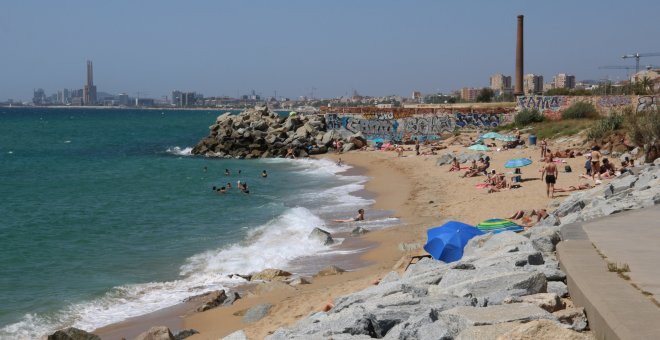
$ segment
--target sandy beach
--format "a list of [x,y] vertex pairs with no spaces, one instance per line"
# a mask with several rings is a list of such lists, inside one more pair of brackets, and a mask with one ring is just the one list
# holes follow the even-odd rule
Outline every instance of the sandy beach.
[[[342,154],[330,154],[322,156],[335,160],[340,157],[344,163],[360,168],[369,179],[365,189],[376,195],[376,203],[371,209],[392,210],[401,221],[401,225],[384,230],[373,232],[360,237],[374,246],[361,256],[369,265],[361,269],[339,275],[314,278],[312,284],[271,290],[250,295],[231,306],[193,314],[184,318],[182,327],[197,329],[200,333],[189,339],[216,339],[242,328],[251,339],[261,339],[279,327],[289,325],[301,318],[320,309],[324,304],[336,297],[365,288],[392,270],[402,270],[409,256],[425,253],[420,249],[406,253],[399,249],[400,243],[416,243],[423,245],[426,240],[425,230],[450,219],[476,224],[488,218],[506,218],[518,210],[545,208],[554,199],[546,197],[546,187],[541,178],[540,148],[533,146],[529,148],[487,152],[491,159],[491,169],[506,173],[512,169],[504,169],[504,163],[509,159],[523,157],[532,159],[534,163],[522,169],[523,184],[521,188],[492,193],[476,187],[485,177],[460,178],[461,173],[449,172],[449,165],[437,166],[436,161],[440,155],[451,152],[458,154],[471,151],[460,145],[452,145],[434,155],[416,155],[411,146],[400,158],[394,151],[354,151]],[[592,181],[578,178],[586,158],[579,156],[575,158],[563,159],[564,163],[558,164],[560,171],[556,187],[564,187]],[[274,305],[268,316],[253,324],[245,324],[241,322],[242,311],[260,303],[270,303]],[[557,145],[550,143],[550,149],[564,149],[573,145]],[[564,165],[570,165],[574,172],[563,174]],[[569,193],[557,193],[555,199],[560,200]],[[428,147],[423,146],[421,152],[428,151]],[[369,209],[365,216],[369,219]]]

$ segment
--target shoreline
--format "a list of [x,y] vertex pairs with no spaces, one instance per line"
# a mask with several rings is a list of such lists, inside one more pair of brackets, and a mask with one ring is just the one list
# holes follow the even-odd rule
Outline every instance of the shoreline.
[[[369,233],[358,238],[373,245],[357,258],[367,266],[341,275],[314,278],[312,284],[284,290],[275,290],[238,300],[234,305],[183,316],[182,329],[192,328],[201,332],[189,339],[207,339],[225,336],[242,328],[250,338],[262,338],[279,327],[285,327],[321,308],[328,300],[366,288],[385,275],[395,267],[407,264],[406,259],[422,250],[404,252],[398,248],[400,243],[423,245],[425,241],[425,230],[451,218],[474,224],[488,218],[496,217],[505,218],[515,210],[545,207],[554,199],[545,197],[545,185],[540,180],[535,167],[524,168],[523,173],[529,177],[523,184],[523,188],[500,193],[488,194],[482,189],[476,189],[473,185],[482,181],[483,177],[459,179],[457,173],[447,173],[448,166],[436,166],[435,162],[440,155],[451,152],[463,152],[465,147],[453,146],[436,155],[416,156],[410,151],[406,151],[404,157],[398,158],[394,152],[353,151],[343,154],[326,154],[316,158],[335,160],[339,157],[354,168],[348,171],[362,171],[369,178],[364,187],[364,191],[375,196],[375,202],[369,209],[393,211],[400,223],[395,226]],[[507,159],[526,156],[536,160],[537,148],[490,153],[493,168],[503,170],[503,164]],[[271,303],[275,305],[266,318],[249,325],[241,323],[241,313],[253,306],[262,303]],[[559,182],[561,186],[578,184],[577,174],[560,176]],[[566,159],[566,162],[577,171],[581,168],[582,158]],[[142,324],[143,331],[159,323]],[[556,197],[560,200],[568,194]]]
[[[170,307],[100,327],[92,331],[104,339],[112,339],[124,337],[128,339],[133,338],[153,326],[164,325],[171,329],[174,333],[179,330],[196,327],[190,327],[185,324],[187,319],[192,318],[198,314],[204,314],[195,311],[197,305],[185,302],[181,302]],[[364,257],[365,254],[378,247],[377,241],[373,241],[365,236],[371,236],[391,228],[400,227],[401,221],[394,227],[386,227],[374,231],[362,237],[351,237],[350,232],[333,230],[332,233],[334,238],[344,238],[343,243],[335,250],[348,252],[347,254],[331,255],[314,254],[309,257],[326,264],[322,266],[335,265],[348,270],[342,277],[351,276],[361,276],[360,272],[374,264],[377,259]],[[379,216],[386,214],[391,215],[392,210],[375,207],[378,203],[377,195],[368,188],[372,179],[367,173],[367,167],[351,164],[351,167],[337,173],[337,175],[350,176],[362,176],[369,177],[362,189],[351,193],[351,195],[374,201],[368,208],[367,219],[370,211],[377,211]],[[254,287],[254,283],[247,282],[241,285],[228,288],[232,291],[240,291],[242,296],[250,291],[249,287]],[[309,262],[309,258],[301,258],[290,263],[290,268],[306,268],[304,262]],[[324,278],[320,278],[323,287],[336,284],[335,280],[328,280]],[[270,300],[282,298],[279,294],[267,294],[266,299]],[[203,313],[217,310],[227,310],[234,306],[227,306],[217,308]],[[247,299],[240,299],[234,305],[242,306]],[[256,302],[264,300],[250,296],[249,300]],[[316,286],[319,279],[313,279],[313,284],[304,286]],[[227,330],[225,335],[240,328]],[[318,160],[330,157],[314,157]],[[240,324],[240,317],[235,324]]]

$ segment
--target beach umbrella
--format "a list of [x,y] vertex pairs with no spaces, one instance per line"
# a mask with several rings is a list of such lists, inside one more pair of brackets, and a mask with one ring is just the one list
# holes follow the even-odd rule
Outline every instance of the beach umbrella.
[[482,144],[476,144],[469,147],[468,148],[468,149],[476,151],[490,151],[490,148]]
[[482,135],[481,135],[480,139],[496,139],[501,136],[499,133],[493,132],[489,132]]
[[291,111],[289,114],[289,116],[296,116],[297,114],[297,112],[295,111]]
[[476,227],[483,232],[500,233],[498,232],[509,231],[519,232],[524,231],[524,227],[517,224],[508,220],[496,218],[497,219],[489,219],[479,223]]
[[470,225],[456,221],[449,221],[441,226],[435,227],[427,230],[427,242],[423,247],[434,259],[446,262],[453,262],[461,259],[463,255],[463,249],[470,239],[476,236],[484,234],[482,231]]
[[512,142],[517,140],[516,137],[512,136],[505,135],[501,135],[497,137],[494,138],[497,140],[507,142]]
[[531,160],[527,158],[515,158],[517,159],[512,159],[507,161],[505,164],[505,168],[517,168],[526,166],[532,164],[532,160]]

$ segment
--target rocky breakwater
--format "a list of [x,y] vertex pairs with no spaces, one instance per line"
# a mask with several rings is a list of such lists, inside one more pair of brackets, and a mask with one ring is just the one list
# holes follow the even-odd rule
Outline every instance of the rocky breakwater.
[[464,256],[460,261],[449,264],[427,258],[411,266],[404,273],[390,272],[377,285],[353,294],[336,298],[334,307],[330,311],[313,313],[290,328],[280,328],[268,338],[273,340],[286,339],[360,338],[409,339],[513,339],[542,338],[552,333],[553,338],[570,339],[591,339],[591,334],[587,332],[587,320],[583,310],[572,306],[565,282],[566,276],[560,269],[554,251],[559,236],[553,226],[539,225],[539,232],[487,234],[472,239],[465,248]]
[[325,117],[318,115],[295,115],[283,116],[271,111],[266,107],[256,107],[237,114],[226,113],[219,116],[214,124],[209,127],[210,131],[209,135],[200,141],[192,150],[192,154],[215,157],[234,158],[255,158],[282,157],[286,155],[289,149],[293,149],[296,157],[305,157],[311,154],[319,154],[326,153],[336,139],[340,139],[344,142],[342,151],[346,151],[366,145],[366,141],[360,134],[350,135],[343,135],[337,131],[326,131]]

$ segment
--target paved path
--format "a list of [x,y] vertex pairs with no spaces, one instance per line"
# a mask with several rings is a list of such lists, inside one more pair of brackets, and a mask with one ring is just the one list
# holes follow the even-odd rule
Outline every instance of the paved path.
[[[638,289],[634,288],[631,283],[638,285],[643,290],[651,293],[656,300],[660,302],[660,206],[627,212],[596,220],[571,224],[562,227],[562,241],[557,247],[557,253],[563,269],[566,273],[569,291],[576,304],[585,308],[592,329],[599,339],[660,339],[660,307]],[[608,271],[606,261],[629,264],[631,281],[620,278],[617,274]],[[608,258],[603,259],[593,246]]]

